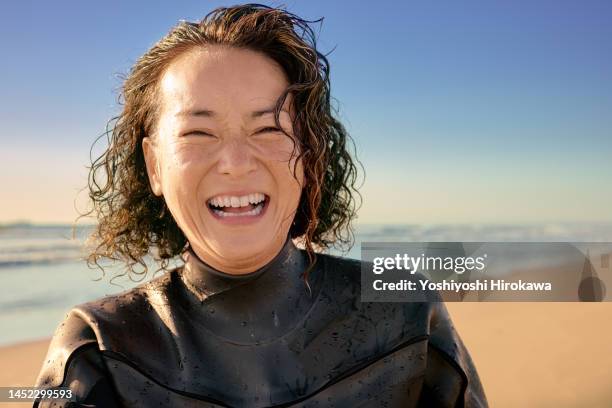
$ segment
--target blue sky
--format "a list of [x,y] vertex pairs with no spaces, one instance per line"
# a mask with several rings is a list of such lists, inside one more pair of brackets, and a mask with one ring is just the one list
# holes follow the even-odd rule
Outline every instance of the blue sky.
[[[612,3],[608,1],[378,1],[373,3],[350,1],[293,1],[265,3],[271,5],[285,4],[289,10],[307,19],[325,18],[320,28],[319,46],[322,52],[330,52],[332,93],[338,101],[340,116],[353,136],[366,171],[360,222],[445,223],[507,223],[612,220],[612,159]],[[229,5],[235,2],[192,1],[176,2],[159,1],[103,2],[61,1],[13,1],[0,4],[0,27],[2,59],[0,78],[3,96],[0,100],[0,184],[4,186],[0,206],[0,222],[22,219],[45,222],[73,220],[73,202],[78,189],[84,187],[89,147],[111,116],[117,112],[116,97],[120,81],[115,74],[125,73],[133,62],[180,19],[197,20],[217,5]]]

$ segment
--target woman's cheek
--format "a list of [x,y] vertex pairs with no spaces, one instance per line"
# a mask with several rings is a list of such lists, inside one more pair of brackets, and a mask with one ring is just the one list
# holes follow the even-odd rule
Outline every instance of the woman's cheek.
[[186,144],[177,145],[173,152],[173,166],[181,172],[189,172],[198,171],[198,169],[205,169],[209,167],[214,160],[214,152],[204,146],[194,143]]
[[303,186],[303,169],[301,164],[301,160],[294,166],[296,163],[294,159],[290,162],[277,163],[277,174],[281,174],[280,192],[284,197],[281,201],[285,203],[285,206],[289,212],[294,212],[298,205]]
[[182,200],[190,199],[189,196],[196,193],[198,185],[206,173],[206,169],[205,162],[199,158],[197,154],[192,151],[183,150],[174,152],[172,156],[168,158],[165,162],[163,182],[165,192]]
[[250,139],[250,146],[252,147],[252,151],[260,157],[272,161],[283,162],[287,162],[291,159],[294,148],[294,142],[285,135],[278,133],[271,133],[271,134],[256,136]]

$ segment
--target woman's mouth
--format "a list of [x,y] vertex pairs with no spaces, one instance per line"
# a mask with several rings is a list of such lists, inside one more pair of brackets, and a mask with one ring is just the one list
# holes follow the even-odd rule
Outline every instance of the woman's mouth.
[[245,220],[251,218],[258,218],[263,214],[269,202],[269,196],[263,193],[258,192],[241,195],[220,195],[212,197],[207,201],[207,205],[212,214],[217,218],[227,220],[239,218]]

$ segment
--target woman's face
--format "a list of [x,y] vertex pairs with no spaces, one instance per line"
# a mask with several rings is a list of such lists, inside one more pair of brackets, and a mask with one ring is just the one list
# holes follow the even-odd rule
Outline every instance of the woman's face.
[[[302,164],[298,160],[294,177],[293,141],[276,127],[272,110],[277,99],[289,84],[281,67],[265,55],[249,50],[217,46],[191,50],[173,61],[162,76],[159,86],[160,115],[155,134],[142,140],[149,178],[154,194],[163,196],[171,213],[197,255],[212,266],[227,273],[239,274],[251,272],[269,262],[282,249],[299,202],[304,178]],[[289,96],[279,117],[282,128],[293,137],[292,120],[294,113]]]

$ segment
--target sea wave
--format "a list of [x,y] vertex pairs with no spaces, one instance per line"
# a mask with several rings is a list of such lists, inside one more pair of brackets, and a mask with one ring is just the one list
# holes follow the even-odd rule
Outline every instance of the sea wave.
[[[359,243],[364,242],[468,242],[472,241],[487,242],[612,242],[612,223],[549,223],[532,225],[480,225],[476,224],[454,225],[400,225],[362,224],[356,226],[355,245],[349,252],[349,256],[359,258]],[[91,226],[78,227],[74,232],[69,225],[48,226],[20,225],[4,226],[0,231],[0,270],[21,266],[55,264],[82,260],[84,253],[83,241],[91,230]]]
[[0,271],[9,268],[36,265],[46,265],[77,261],[81,259],[83,254],[83,242],[90,227],[78,227],[74,238],[72,234],[72,227],[68,225],[48,226],[24,225],[18,224],[14,225],[4,226],[0,229]]

